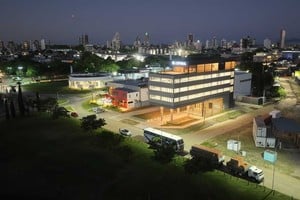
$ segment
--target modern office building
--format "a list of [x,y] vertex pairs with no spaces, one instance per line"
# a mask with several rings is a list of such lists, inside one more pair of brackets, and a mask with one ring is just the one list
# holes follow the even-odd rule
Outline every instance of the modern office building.
[[185,113],[190,116],[192,115],[198,118],[203,118],[222,112],[226,108],[233,107],[234,103],[233,99],[234,69],[237,63],[236,59],[214,58],[206,58],[194,56],[190,56],[184,61],[172,61],[173,66],[172,70],[149,74],[149,100],[152,105],[160,106],[162,115],[165,109],[170,113],[170,120],[174,120],[174,112],[179,113]]

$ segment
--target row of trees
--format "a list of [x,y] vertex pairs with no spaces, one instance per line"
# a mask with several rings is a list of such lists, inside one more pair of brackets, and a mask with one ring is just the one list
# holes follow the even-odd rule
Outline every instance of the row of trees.
[[134,58],[130,56],[126,59],[116,62],[110,57],[104,59],[90,52],[84,51],[81,56],[80,60],[74,60],[73,64],[62,62],[59,60],[55,60],[49,63],[40,63],[33,61],[31,56],[21,56],[15,60],[9,61],[0,61],[0,69],[10,75],[25,76],[29,77],[44,76],[68,75],[70,72],[70,67],[72,66],[74,72],[79,73],[83,73],[87,72],[91,73],[98,72],[109,72],[107,73],[115,72],[121,69],[125,70],[143,67],[147,65],[158,64],[163,67],[169,66],[169,61],[167,56],[157,56],[155,55],[146,57],[144,62],[139,61]]
[[253,74],[252,75],[252,95],[257,96],[263,96],[266,90],[267,91],[271,91],[274,81],[274,74],[269,70],[268,66],[258,62],[253,62],[253,56],[257,53],[255,52],[246,52],[241,55],[241,60],[240,65],[239,65],[235,67],[241,70],[248,71]]

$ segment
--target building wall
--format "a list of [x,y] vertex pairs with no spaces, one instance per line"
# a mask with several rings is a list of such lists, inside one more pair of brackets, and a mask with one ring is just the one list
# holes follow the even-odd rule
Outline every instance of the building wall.
[[115,106],[119,107],[128,108],[127,104],[128,100],[128,98],[127,100],[128,95],[127,91],[125,91],[121,89],[114,89],[110,92],[112,92],[112,104]]
[[88,90],[89,89],[98,89],[106,87],[107,82],[111,81],[112,80],[110,77],[102,76],[101,77],[97,76],[91,76],[85,75],[87,76],[81,75],[83,76],[69,76],[69,88],[74,89]]
[[138,107],[140,107],[141,102],[140,101],[139,92],[135,91],[137,92],[133,92],[127,93],[127,107],[128,109],[132,109]]
[[273,137],[268,137],[267,131],[268,133],[268,128],[265,124],[264,119],[261,117],[255,117],[253,120],[253,139],[256,147],[267,147],[274,148],[275,146],[276,139]]
[[235,73],[234,84],[234,99],[238,98],[236,97],[239,96],[247,96],[251,95],[251,91],[252,75],[251,73],[246,73],[246,72],[244,73]]
[[233,105],[232,101],[233,91],[233,82],[234,72],[229,70],[221,70],[223,71],[218,71],[198,73],[194,73],[174,74],[175,75],[159,73],[159,74],[151,73],[149,79],[149,98],[151,103],[155,105],[160,105],[165,106],[171,108],[175,108],[184,106],[211,99],[223,97],[227,100],[224,101],[227,107],[232,107]]
[[[149,96],[148,87],[141,87],[137,85],[127,85],[125,81],[123,85],[123,83],[115,82],[108,82],[107,85],[110,89],[110,91],[114,89],[115,88],[124,88],[132,90],[138,93],[138,96],[139,98],[135,100],[135,104],[134,105],[135,107],[148,106],[149,104]],[[112,94],[112,92],[109,93]]]

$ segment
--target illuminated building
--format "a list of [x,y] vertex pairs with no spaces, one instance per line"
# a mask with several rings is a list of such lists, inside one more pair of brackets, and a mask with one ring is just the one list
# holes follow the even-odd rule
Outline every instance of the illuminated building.
[[97,74],[90,73],[86,74],[71,74],[69,77],[69,87],[70,89],[89,90],[94,89],[105,88],[107,84],[107,82],[112,81],[112,78],[106,74]]
[[173,69],[169,71],[165,71],[157,73],[149,73],[149,102],[153,105],[161,106],[161,114],[166,110],[170,111],[171,122],[174,116],[175,111],[179,117],[178,113],[184,113],[190,116],[192,115],[198,118],[204,118],[222,112],[226,108],[233,107],[234,103],[233,99],[234,69],[237,63],[234,59],[214,58],[199,58],[189,56],[186,61],[172,61]]
[[119,107],[119,108],[127,110],[144,106],[148,106],[149,104],[148,87],[148,83],[146,79],[142,79],[136,80],[130,79],[132,80],[117,80],[106,83],[109,89],[109,97],[111,100],[112,105]]

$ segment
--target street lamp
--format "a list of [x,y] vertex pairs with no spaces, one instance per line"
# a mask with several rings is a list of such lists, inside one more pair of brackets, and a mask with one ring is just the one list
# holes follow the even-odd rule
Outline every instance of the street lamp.
[[19,73],[17,74],[20,76],[24,75],[23,74],[23,70],[22,72],[23,69],[23,66],[18,66],[17,68]]

